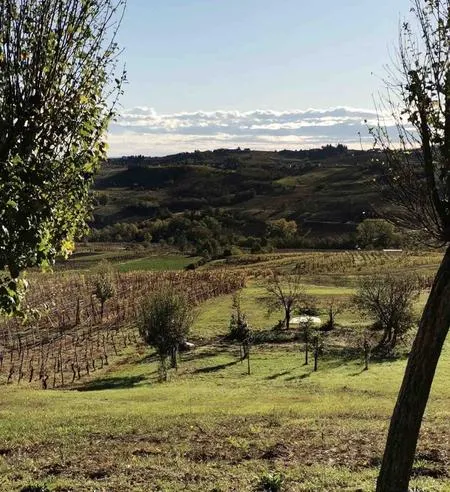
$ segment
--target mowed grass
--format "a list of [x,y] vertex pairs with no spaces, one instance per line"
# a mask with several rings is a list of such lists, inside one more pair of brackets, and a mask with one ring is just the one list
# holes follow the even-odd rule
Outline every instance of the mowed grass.
[[88,270],[92,271],[98,268],[99,262],[106,261],[112,264],[114,268],[121,272],[138,271],[164,271],[183,270],[188,265],[197,261],[199,257],[178,254],[174,249],[158,247],[158,245],[133,248],[128,245],[119,243],[92,243],[87,245],[78,245],[73,255],[70,256],[68,260],[59,260],[54,269],[61,270],[75,271]]
[[[262,281],[250,280],[241,293],[241,308],[253,330],[271,330],[284,316],[280,310],[269,314],[265,300],[268,295]],[[193,336],[207,339],[219,335],[224,335],[228,332],[233,296],[229,295],[207,301],[197,313],[193,331]],[[332,298],[348,304],[351,296],[357,291],[353,288],[329,285],[303,284],[304,292],[313,297],[317,305],[321,307],[320,313],[324,322],[326,318],[326,312],[327,302]],[[349,324],[361,324],[361,317],[350,306],[337,316],[337,322]]]
[[[171,371],[169,383],[158,383],[157,361],[151,350],[142,346],[126,352],[105,370],[98,371],[72,388],[64,391],[38,391],[12,385],[5,388],[0,403],[0,490],[18,490],[27,485],[46,484],[50,490],[104,491],[255,491],[262,475],[267,472],[282,473],[285,491],[373,491],[390,417],[405,365],[405,359],[374,363],[364,372],[361,354],[325,350],[316,373],[305,364],[302,343],[254,345],[251,354],[251,375],[247,375],[247,364],[239,362],[237,345],[226,343],[220,336],[227,333],[232,300],[230,295],[205,302],[199,309],[192,335],[198,344],[196,350],[182,355],[179,371]],[[450,388],[450,346],[447,342],[436,376],[422,431],[412,485],[423,491],[450,491],[448,471],[450,448]],[[242,294],[242,307],[255,330],[269,330],[281,316],[280,312],[268,317],[261,301],[265,294],[262,284],[252,280]],[[306,290],[324,302],[331,297],[349,298],[354,291],[346,286],[305,285]],[[349,311],[341,316],[357,316]]]
[[139,271],[159,271],[182,270],[191,263],[195,262],[199,258],[176,255],[170,255],[168,256],[152,256],[119,263],[117,266],[118,271],[122,272]]
[[[156,383],[156,363],[145,359],[146,354],[131,357],[119,367],[94,382],[86,382],[77,389],[86,391],[29,391],[8,387],[1,405],[1,469],[3,490],[14,490],[25,484],[46,482],[54,490],[193,490],[254,490],[260,476],[268,470],[284,473],[287,490],[372,490],[389,417],[404,366],[403,361],[373,365],[368,372],[361,372],[361,361],[322,360],[317,374],[305,366],[298,346],[254,350],[251,360],[252,375],[246,375],[246,365],[237,361],[237,351],[222,347],[206,348],[184,356],[179,372],[171,374],[171,382],[164,384]],[[440,366],[424,425],[419,454],[416,470],[443,474],[440,458],[448,449],[449,394],[447,385],[450,362],[447,348]],[[423,490],[448,490],[446,479],[421,476],[412,481]]]

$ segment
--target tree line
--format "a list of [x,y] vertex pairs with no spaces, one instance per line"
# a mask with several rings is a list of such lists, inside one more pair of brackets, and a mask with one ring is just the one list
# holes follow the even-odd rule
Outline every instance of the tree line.
[[295,220],[283,218],[261,221],[256,221],[245,213],[219,209],[212,209],[204,211],[173,214],[167,211],[164,217],[138,222],[120,222],[97,229],[93,228],[85,238],[86,242],[114,242],[133,243],[145,247],[151,244],[170,245],[183,252],[192,253],[207,259],[238,254],[240,249],[254,253],[271,252],[275,249],[317,248],[324,249],[381,249],[411,247],[417,246],[416,235],[413,231],[403,231],[384,219],[376,218],[366,219],[356,226],[353,234],[344,233],[333,237],[311,235],[308,230]]

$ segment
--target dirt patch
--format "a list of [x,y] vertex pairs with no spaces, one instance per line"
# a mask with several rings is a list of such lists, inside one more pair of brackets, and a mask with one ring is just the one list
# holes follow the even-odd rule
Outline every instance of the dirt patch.
[[441,463],[443,464],[449,462],[447,454],[444,450],[433,448],[434,449],[425,450],[417,453],[416,460],[422,460],[427,461],[435,463]]
[[276,460],[282,460],[286,461],[291,459],[295,456],[293,452],[285,443],[277,443],[270,447],[262,454],[261,458],[267,460],[271,461]]
[[412,472],[412,476],[422,476],[434,478],[439,479],[446,478],[450,476],[448,472],[446,467],[442,465],[438,466],[421,466],[413,468]]
[[53,463],[46,465],[41,468],[42,473],[46,475],[50,475],[57,476],[63,474],[67,467],[70,467],[71,463],[63,464],[65,465],[58,463]]
[[87,475],[90,479],[95,480],[101,480],[109,477],[110,475],[110,471],[105,469],[99,469],[87,473]]
[[134,450],[131,454],[134,456],[143,457],[153,456],[157,455],[162,454],[162,450],[158,449],[159,448],[156,448],[152,449],[138,449]]

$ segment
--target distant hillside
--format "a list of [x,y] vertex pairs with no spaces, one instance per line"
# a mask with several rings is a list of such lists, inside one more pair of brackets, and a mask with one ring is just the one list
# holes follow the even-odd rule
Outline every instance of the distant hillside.
[[229,218],[225,228],[230,234],[253,235],[259,237],[264,234],[267,221],[283,218],[295,221],[299,229],[313,236],[335,236],[351,232],[363,218],[371,215],[375,207],[381,206],[380,198],[373,186],[373,179],[377,172],[375,162],[379,154],[373,151],[354,151],[340,145],[310,150],[272,152],[220,149],[213,151],[176,154],[164,157],[133,156],[109,160],[98,175],[95,185],[95,204],[93,227],[98,230],[119,223],[131,223],[140,224],[176,216],[194,214],[198,216],[213,215],[222,223],[224,214]]

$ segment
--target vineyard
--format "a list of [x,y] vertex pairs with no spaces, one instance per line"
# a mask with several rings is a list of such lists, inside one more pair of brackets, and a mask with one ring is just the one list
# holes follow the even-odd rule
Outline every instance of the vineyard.
[[[423,291],[414,308],[419,314],[427,297],[426,281],[437,267],[441,253],[348,251],[329,252],[299,252],[236,256],[224,261],[212,261],[193,270],[157,272],[120,272],[120,262],[111,258],[104,271],[94,259],[89,270],[30,275],[30,288],[26,301],[27,319],[8,318],[0,320],[0,381],[5,397],[0,410],[2,421],[0,440],[0,490],[94,491],[183,490],[259,490],[263,479],[282,477],[284,491],[303,492],[314,490],[373,490],[386,434],[386,427],[405,367],[409,336],[399,348],[398,356],[385,359],[364,352],[371,321],[351,305],[360,278],[377,272],[412,273],[424,279]],[[135,325],[142,299],[168,282],[188,295],[198,313],[189,338],[196,346],[179,357],[179,367],[170,371],[168,382],[160,383],[159,362],[154,349],[143,345]],[[437,373],[419,446],[411,485],[418,490],[448,491],[450,440],[448,425],[450,395],[447,382],[450,375],[450,347],[447,342]],[[267,314],[264,276],[274,269],[282,274],[298,273],[306,293],[313,297],[318,316],[325,321],[333,308],[336,324],[332,331],[320,333],[317,346],[311,342],[309,364],[305,363],[306,348],[301,332],[274,329],[282,310]],[[238,343],[228,338],[234,292],[241,289],[240,305],[252,330],[251,367],[242,361]],[[102,304],[98,288],[103,271],[114,285],[113,294]]]
[[307,276],[320,275],[364,275],[387,272],[415,272],[422,281],[424,289],[428,287],[440,257],[440,253],[406,252],[377,252],[345,251],[341,252],[311,252],[261,255],[245,255],[227,260],[226,268],[208,268],[194,272],[134,272],[114,274],[115,295],[105,303],[104,310],[95,295],[96,273],[60,273],[52,275],[35,274],[27,299],[27,316],[25,320],[20,318],[5,318],[0,321],[0,384],[24,383],[45,388],[63,387],[109,364],[109,357],[119,355],[128,345],[136,345],[138,340],[135,322],[143,297],[155,290],[163,283],[168,282],[184,290],[194,305],[224,294],[230,294],[243,286],[247,277],[266,276],[272,269]]
[[[278,254],[252,255],[244,255],[226,260],[226,266],[235,270],[247,270],[256,275],[265,275],[268,269],[274,269],[287,273],[296,273],[307,276],[312,275],[362,275],[398,272],[399,273],[409,272],[413,270],[419,275],[432,278],[441,260],[442,253],[436,250],[431,252],[413,251],[347,251],[325,252],[302,252]],[[221,262],[216,266],[224,266]]]
[[81,274],[37,276],[32,284],[27,300],[28,315],[25,320],[18,318],[2,319],[0,323],[0,384],[21,383],[40,385],[43,389],[62,387],[109,364],[109,357],[118,355],[128,345],[137,343],[136,319],[142,299],[163,284],[168,283],[186,292],[191,302],[196,305],[208,299],[225,294],[229,294],[244,286],[245,277],[242,273],[217,271],[213,272],[118,273],[114,275],[115,295],[106,302],[103,309],[95,295],[95,274],[85,275]]

